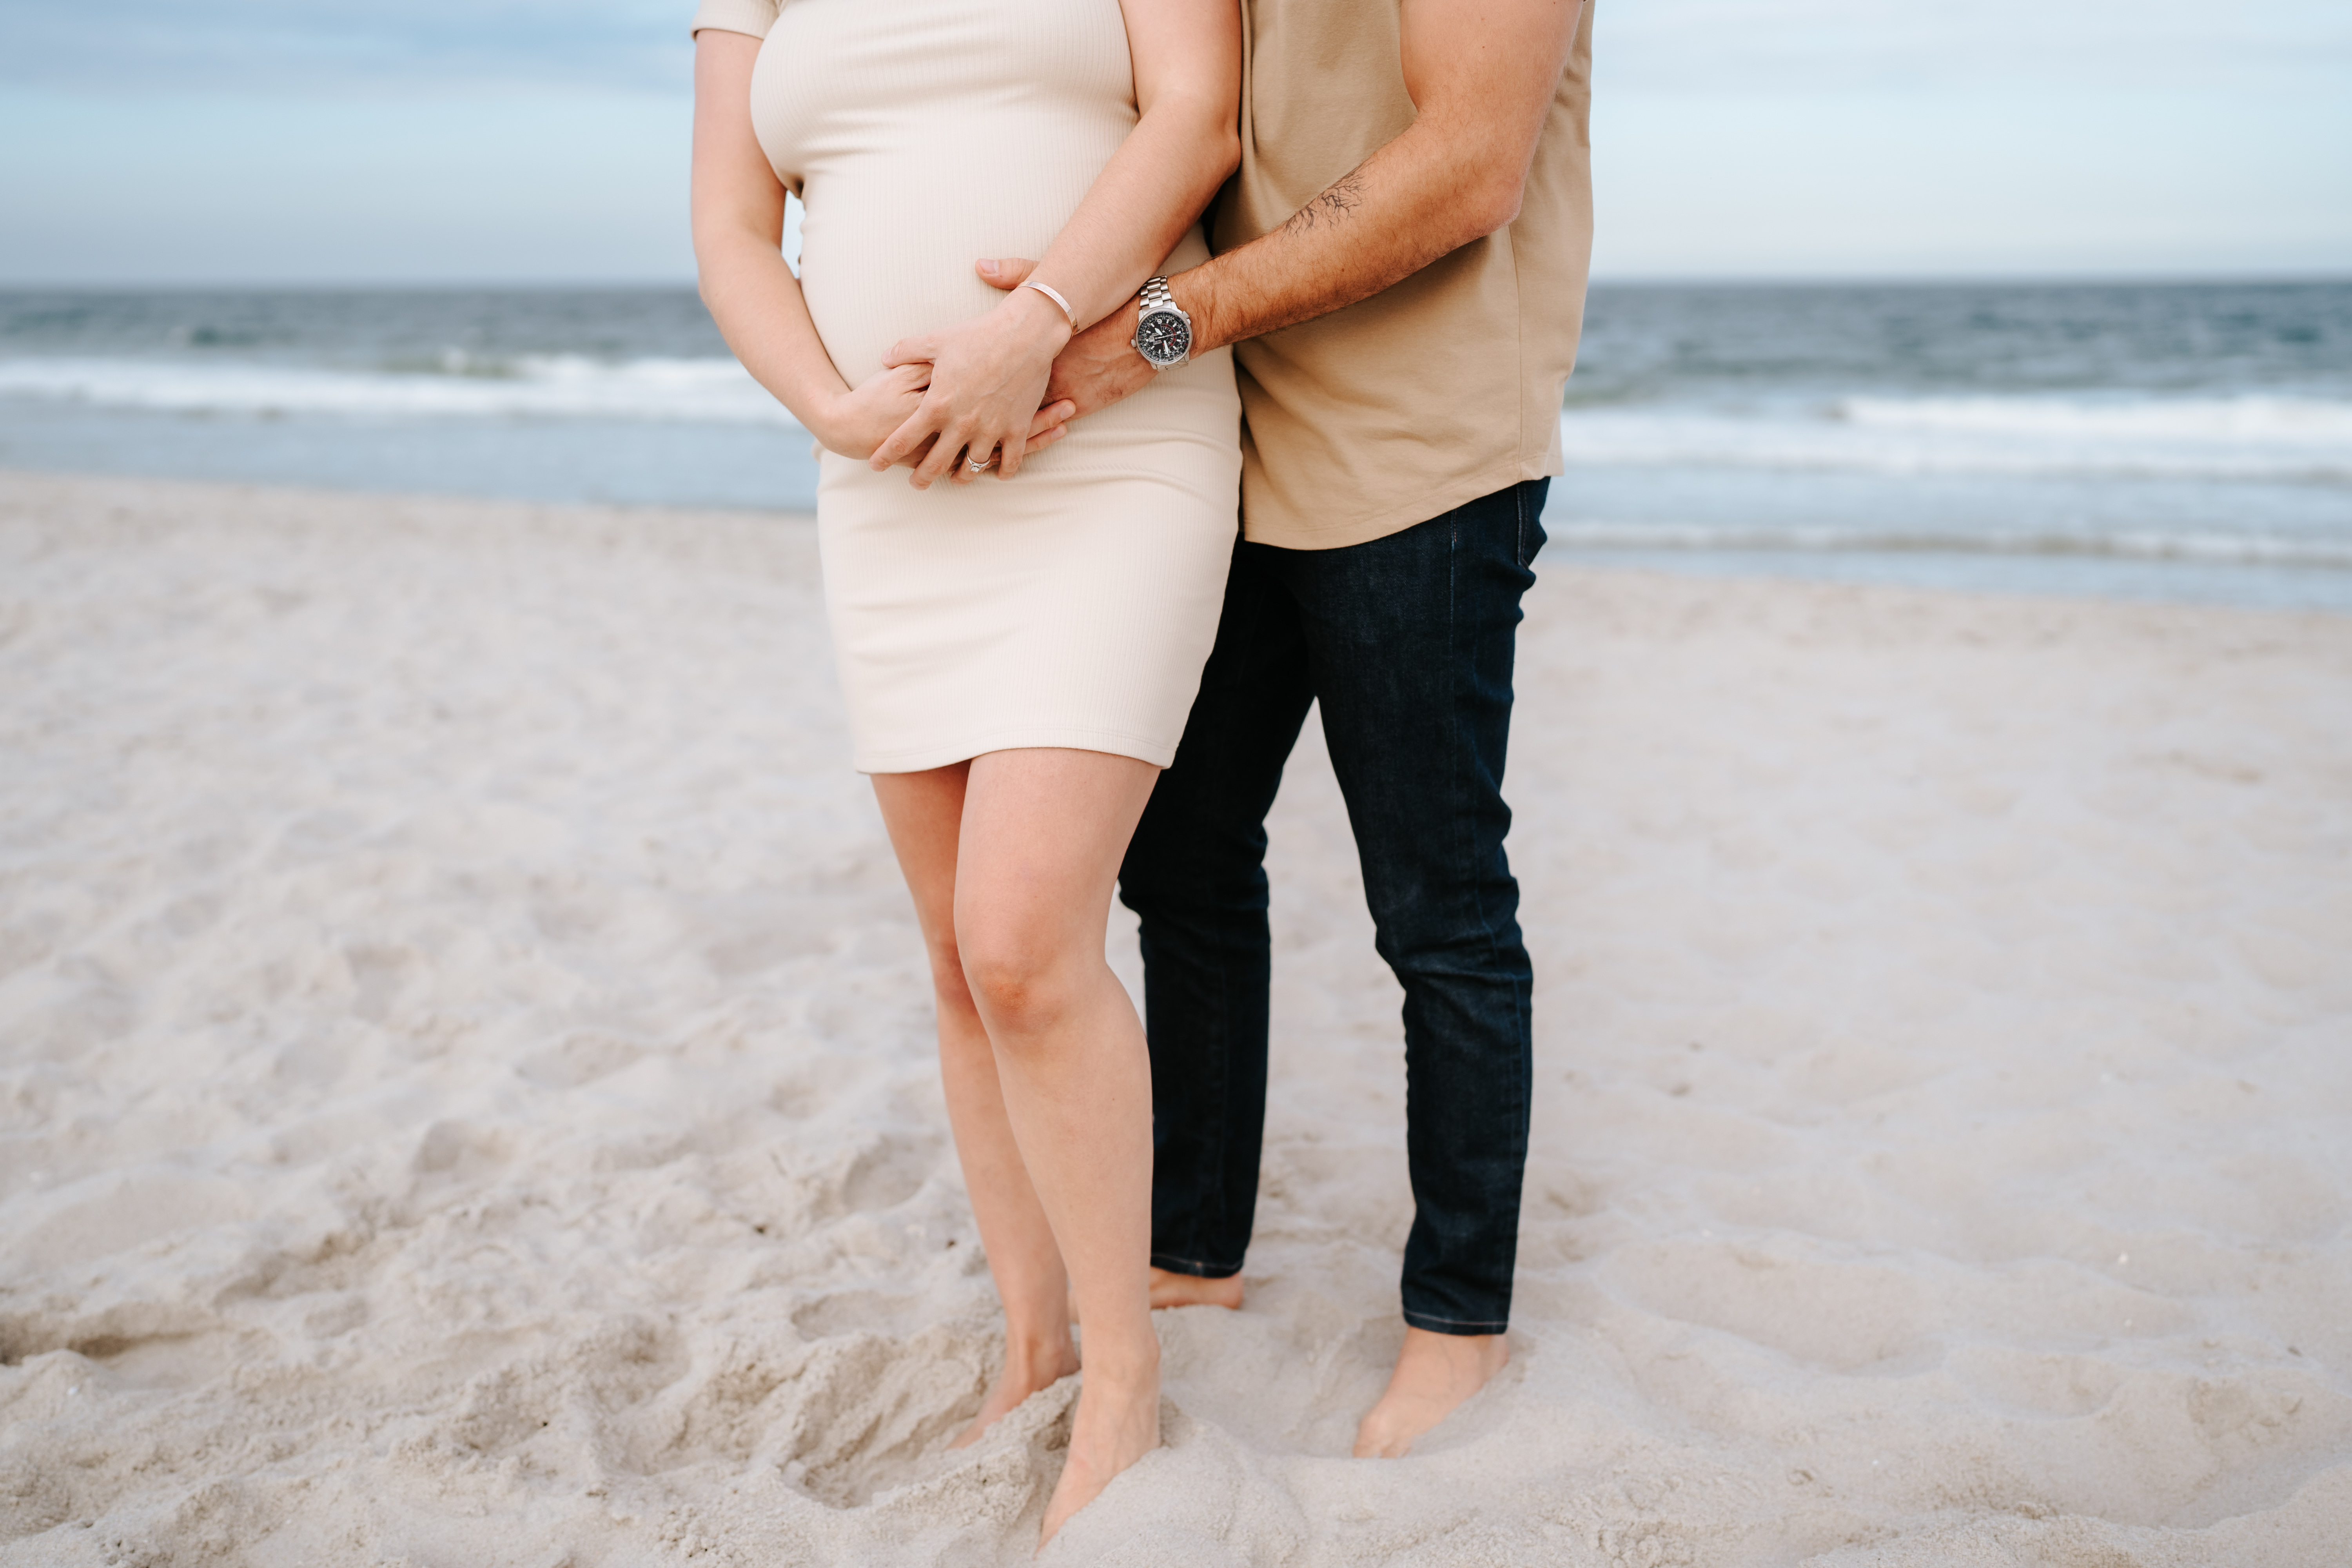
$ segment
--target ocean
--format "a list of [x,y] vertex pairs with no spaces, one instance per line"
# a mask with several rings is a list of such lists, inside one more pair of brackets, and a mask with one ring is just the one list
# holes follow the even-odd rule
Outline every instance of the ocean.
[[[2352,283],[1595,286],[1580,365],[1560,416],[1567,471],[1551,488],[1549,556],[1692,572],[1788,574],[1971,589],[2352,610]],[[633,504],[787,509],[812,505],[815,475],[806,436],[733,362],[690,289],[0,291],[0,466]]]

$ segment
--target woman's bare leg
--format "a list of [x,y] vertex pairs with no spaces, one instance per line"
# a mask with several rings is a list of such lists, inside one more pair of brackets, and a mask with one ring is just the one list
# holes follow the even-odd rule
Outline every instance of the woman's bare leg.
[[[1237,1311],[1244,1300],[1244,1283],[1242,1275],[1211,1279],[1174,1273],[1154,1266],[1149,1269],[1149,1300],[1153,1310],[1206,1304]],[[1076,1324],[1082,1321],[1074,1297],[1070,1302],[1071,1321]]]
[[874,775],[873,784],[911,894],[928,949],[935,994],[942,1080],[955,1143],[989,1265],[1006,1313],[1005,1363],[972,1422],[951,1446],[961,1447],[976,1441],[987,1426],[1034,1392],[1079,1369],[1066,1309],[1066,1278],[1054,1236],[1015,1145],[1006,1114],[993,1051],[966,984],[954,931],[955,872],[969,763],[919,773]]
[[1066,1466],[1045,1514],[1043,1540],[1159,1441],[1159,1346],[1150,1316],[1150,1079],[1142,1026],[1103,952],[1108,907],[1118,865],[1157,773],[1136,759],[1074,750],[1031,749],[987,753],[969,764],[954,887],[954,931],[971,996],[993,1048],[1005,1112],[1036,1197],[1042,1204],[1086,1324],[1083,1385]]

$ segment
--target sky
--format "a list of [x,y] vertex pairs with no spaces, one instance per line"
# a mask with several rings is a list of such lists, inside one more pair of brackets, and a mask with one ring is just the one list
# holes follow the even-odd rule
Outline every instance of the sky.
[[[1981,0],[1968,8],[1873,0],[1608,0],[1596,17],[1596,276],[1617,279],[2352,275],[2352,6],[2342,0]],[[687,281],[693,270],[685,226],[692,0],[407,0],[393,6],[283,0],[112,0],[100,27],[69,7],[0,0],[0,284]]]

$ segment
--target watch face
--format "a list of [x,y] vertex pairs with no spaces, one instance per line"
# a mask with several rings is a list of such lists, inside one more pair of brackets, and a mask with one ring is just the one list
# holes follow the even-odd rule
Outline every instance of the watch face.
[[1135,339],[1136,344],[1144,356],[1156,363],[1171,363],[1182,360],[1189,352],[1191,338],[1190,325],[1183,317],[1172,311],[1156,311],[1143,316],[1139,323]]

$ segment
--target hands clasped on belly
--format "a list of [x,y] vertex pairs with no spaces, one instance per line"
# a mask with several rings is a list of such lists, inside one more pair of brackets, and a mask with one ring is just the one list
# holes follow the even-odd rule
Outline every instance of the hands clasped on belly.
[[877,471],[910,464],[914,488],[926,489],[944,474],[961,484],[992,468],[1005,479],[1014,477],[1026,456],[1061,438],[1076,405],[1068,400],[1044,401],[1055,357],[1071,337],[1070,322],[1042,292],[1024,289],[1009,295],[989,311],[952,326],[902,340],[891,349],[884,370],[848,393],[845,410],[860,443],[872,431],[869,464]]

